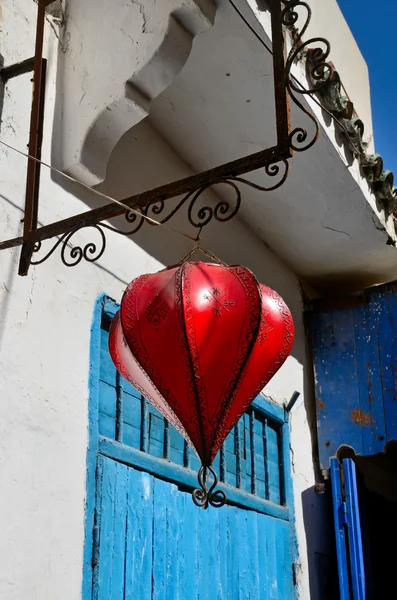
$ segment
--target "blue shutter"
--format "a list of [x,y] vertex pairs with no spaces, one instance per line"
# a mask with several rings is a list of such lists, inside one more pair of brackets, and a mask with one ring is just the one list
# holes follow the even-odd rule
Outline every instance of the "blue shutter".
[[[331,461],[331,476],[336,543],[339,581],[341,600],[365,600],[366,596],[363,550],[363,545],[361,531],[355,461],[344,458],[342,470],[338,460],[334,458]],[[349,578],[351,583],[351,591],[349,587]],[[342,481],[344,485],[342,490]]]

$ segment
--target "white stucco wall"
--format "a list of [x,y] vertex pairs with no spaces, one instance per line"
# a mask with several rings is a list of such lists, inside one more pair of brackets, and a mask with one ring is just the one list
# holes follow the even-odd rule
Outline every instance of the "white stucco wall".
[[[0,547],[0,597],[10,600],[76,600],[81,594],[84,527],[90,327],[95,300],[102,291],[119,300],[127,283],[141,273],[154,271],[182,256],[190,247],[190,242],[173,234],[146,226],[133,242],[109,233],[107,251],[97,264],[82,263],[71,270],[63,266],[57,253],[41,266],[31,268],[28,278],[17,277],[19,249],[0,252],[0,381],[1,403],[0,436],[0,528],[2,540]],[[259,279],[279,292],[292,310],[296,327],[296,341],[291,357],[265,390],[275,402],[284,403],[296,389],[302,394],[291,414],[296,522],[301,568],[298,573],[301,599],[309,599],[305,527],[302,515],[302,493],[314,485],[311,442],[306,409],[309,399],[304,397],[306,359],[300,286],[298,280],[248,228],[236,219],[227,225],[213,225],[203,235],[205,245],[227,262],[244,264],[253,270]],[[139,136],[142,150],[132,160],[120,143],[112,155],[104,188],[114,195],[121,195],[150,185],[154,168],[157,181],[163,177],[165,181],[188,174],[188,168],[145,123],[129,134]],[[26,159],[0,146],[0,239],[17,236],[22,229]],[[1,51],[7,65],[33,54],[35,5],[28,0],[5,0],[2,16],[3,43]],[[25,149],[28,138],[31,87],[30,75],[10,81],[5,90],[1,131],[2,139],[21,150]],[[47,169],[43,168],[39,219],[42,224],[86,210],[87,204],[98,205],[98,200],[75,188],[78,198],[53,181]],[[58,135],[53,117],[56,97],[57,53],[56,25],[47,23],[45,53],[48,58],[48,72],[43,160],[51,162],[52,137]],[[91,240],[87,232],[77,239]],[[186,223],[179,219],[176,225],[186,228]]]

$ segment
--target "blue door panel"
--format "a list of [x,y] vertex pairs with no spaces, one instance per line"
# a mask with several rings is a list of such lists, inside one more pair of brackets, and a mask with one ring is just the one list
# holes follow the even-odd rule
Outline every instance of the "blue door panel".
[[97,514],[101,517],[98,521],[98,561],[95,574],[95,600],[190,600],[237,600],[241,599],[260,600],[293,600],[292,560],[289,522],[232,506],[216,509],[200,510],[193,504],[190,494],[182,492],[174,485],[106,457],[98,456]]
[[311,334],[314,364],[320,464],[323,469],[328,469],[330,458],[336,455],[338,448],[343,445],[351,446],[357,454],[364,456],[383,451],[387,442],[397,438],[397,284],[390,284],[369,290],[358,296],[351,297],[349,306],[335,309],[316,307],[309,314],[308,323]]

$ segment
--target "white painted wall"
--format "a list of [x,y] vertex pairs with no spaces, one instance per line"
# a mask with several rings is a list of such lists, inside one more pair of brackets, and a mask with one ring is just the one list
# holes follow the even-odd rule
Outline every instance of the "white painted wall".
[[105,178],[107,160],[112,149],[124,133],[147,116],[153,99],[171,84],[173,79],[183,67],[190,54],[194,37],[212,25],[216,9],[213,0],[163,0],[154,6],[152,0],[142,0],[138,2],[113,2],[109,4],[108,0],[68,0],[65,13],[59,69],[62,74],[58,81],[58,93],[57,114],[62,135],[59,153],[52,158],[58,165],[92,186]]
[[[10,600],[74,600],[80,597],[83,555],[90,327],[95,300],[102,291],[119,300],[126,284],[139,274],[154,271],[180,257],[190,248],[190,242],[167,231],[147,227],[132,241],[109,233],[107,253],[95,264],[84,263],[73,269],[64,268],[57,253],[43,265],[32,269],[26,278],[17,277],[19,250],[3,251],[0,255],[0,381],[1,403],[0,435],[0,527],[2,542],[0,548],[0,597]],[[275,402],[284,403],[296,389],[302,394],[292,414],[292,437],[297,528],[301,566],[299,577],[301,599],[309,599],[306,535],[302,514],[302,493],[314,485],[312,454],[307,409],[310,398],[305,396],[306,359],[299,281],[241,221],[235,220],[226,225],[213,225],[203,234],[204,244],[227,262],[244,264],[253,270],[259,279],[279,292],[292,310],[296,327],[296,341],[291,357],[265,391]],[[132,159],[125,149],[130,147],[127,137],[122,140],[111,157],[107,178],[102,188],[115,195],[123,195],[150,185],[154,179],[167,181],[188,174],[188,168],[145,122],[129,134],[141,140],[141,151]],[[0,146],[0,239],[17,236],[21,231],[26,159]],[[35,5],[28,0],[5,0],[2,16],[2,52],[8,65],[33,53]],[[1,139],[21,150],[25,149],[28,137],[31,85],[28,75],[11,81],[5,90]],[[47,169],[42,170],[40,222],[44,224],[85,210],[87,203],[97,206],[101,202],[76,188],[68,192],[52,180]],[[48,64],[45,131],[43,160],[50,163],[53,138],[60,134],[53,119],[57,88],[58,46],[55,23],[47,23],[45,48]],[[171,225],[190,231],[182,218]],[[87,231],[79,239],[91,240]]]

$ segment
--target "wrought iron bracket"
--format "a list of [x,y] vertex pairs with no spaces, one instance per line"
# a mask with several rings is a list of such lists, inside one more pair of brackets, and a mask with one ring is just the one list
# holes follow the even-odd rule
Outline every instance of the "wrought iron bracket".
[[[27,275],[29,266],[44,263],[60,246],[62,262],[68,266],[74,266],[84,259],[93,263],[101,257],[106,247],[105,229],[127,236],[134,234],[142,227],[146,216],[151,216],[162,224],[167,223],[183,206],[187,207],[189,223],[200,229],[214,219],[220,222],[226,222],[236,215],[241,205],[241,186],[250,186],[261,191],[272,191],[281,186],[288,178],[289,160],[295,151],[308,150],[318,138],[319,128],[317,120],[299,99],[300,95],[314,93],[325,84],[332,73],[332,66],[327,61],[330,50],[330,44],[324,38],[313,38],[303,41],[311,16],[311,10],[307,3],[301,0],[267,0],[271,13],[272,45],[277,142],[274,146],[186,178],[122,199],[122,204],[136,212],[132,212],[113,203],[38,228],[39,190],[41,147],[43,130],[46,63],[43,57],[43,37],[46,7],[55,0],[38,0],[38,10],[35,55],[33,61],[33,98],[30,127],[29,150],[23,236],[0,242],[0,250],[22,245],[19,268],[19,275]],[[291,70],[294,62],[310,46],[319,43],[323,48],[315,47],[311,54],[310,78],[311,87],[306,89],[291,78]],[[220,185],[229,185],[235,193],[235,204],[222,200],[214,206],[198,206],[198,200],[207,189]],[[303,126],[291,127],[290,104],[292,100],[314,124],[315,132],[311,137]],[[84,246],[71,246],[74,235],[85,227],[95,230],[99,236],[99,243],[90,242]],[[260,186],[241,176],[262,168],[271,181],[268,186]],[[3,79],[22,74],[24,62],[26,68],[31,65],[30,60],[2,69]],[[124,232],[104,222],[124,214],[129,227]],[[35,259],[35,255],[41,250],[43,241],[58,236],[57,240],[45,255]],[[179,197],[183,197],[167,215],[163,216],[166,200]],[[285,33],[288,28],[292,33],[292,46],[287,54]],[[305,23],[298,30],[297,26],[302,14],[297,8],[305,8],[307,15]]]

